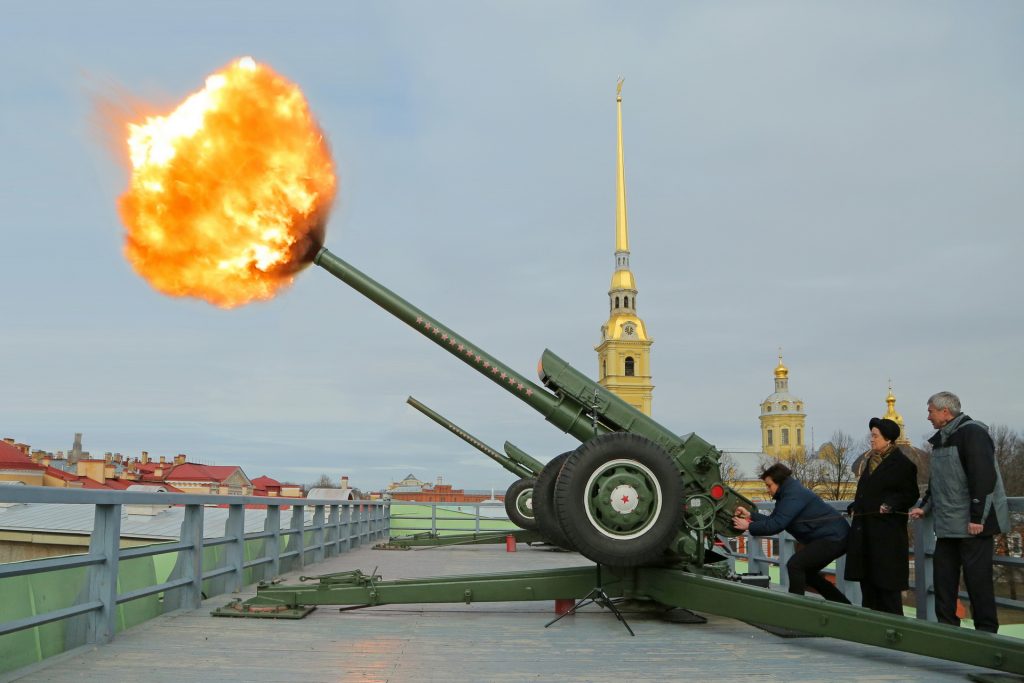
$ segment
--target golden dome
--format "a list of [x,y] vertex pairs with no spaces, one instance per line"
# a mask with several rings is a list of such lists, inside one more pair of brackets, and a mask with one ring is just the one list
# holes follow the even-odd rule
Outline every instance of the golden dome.
[[633,274],[630,270],[618,270],[613,273],[610,289],[613,290],[637,290]]
[[774,371],[775,378],[780,379],[784,379],[788,378],[788,369],[783,363],[782,359],[781,350],[778,357],[779,362]]

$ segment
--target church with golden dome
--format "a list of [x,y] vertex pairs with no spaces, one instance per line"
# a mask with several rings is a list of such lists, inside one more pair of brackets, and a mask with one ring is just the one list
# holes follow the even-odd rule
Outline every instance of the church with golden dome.
[[789,393],[789,371],[783,362],[780,348],[777,365],[774,370],[774,392],[761,403],[761,412],[760,416],[762,440],[762,452],[773,458],[779,459],[799,457],[807,452],[805,423],[806,417],[803,400]]
[[650,416],[653,391],[650,362],[650,352],[653,341],[648,335],[645,324],[637,312],[637,286],[629,262],[630,253],[627,217],[622,129],[622,78],[617,83],[617,133],[615,266],[608,293],[609,303],[609,317],[601,329],[601,341],[595,348],[598,358],[598,383],[645,414]]

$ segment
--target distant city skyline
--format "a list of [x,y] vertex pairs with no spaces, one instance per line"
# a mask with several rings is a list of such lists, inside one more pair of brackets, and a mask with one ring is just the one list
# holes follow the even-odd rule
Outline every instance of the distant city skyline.
[[806,403],[806,428],[820,446],[837,428],[860,439],[870,417],[883,414],[889,378],[913,444],[930,435],[924,401],[940,389],[958,393],[968,414],[983,422],[1023,429],[1024,323],[1020,316],[1024,154],[1024,5],[1015,2],[803,3],[598,2],[548,5],[453,2],[420,4],[310,3],[301,8],[259,2],[69,5],[45,1],[8,9],[0,29],[0,56],[7,79],[0,129],[0,207],[5,265],[0,270],[0,434],[46,450],[66,450],[80,431],[87,451],[177,455],[298,483],[346,473],[361,488],[413,473],[476,489],[507,486],[512,476],[403,404],[409,394],[422,399],[494,447],[509,439],[542,461],[576,446],[532,410],[464,367],[316,267],[300,274],[292,288],[271,301],[224,312],[199,301],[164,297],[135,275],[122,254],[124,231],[115,208],[128,176],[96,105],[97,96],[168,109],[199,88],[207,75],[244,54],[266,63],[301,87],[330,142],[341,182],[326,236],[327,247],[528,377],[545,346],[593,378],[615,247],[615,81],[623,75],[623,131],[632,267],[642,292],[638,310],[652,339],[653,418],[680,434],[694,431],[723,450],[759,450],[759,403],[771,393],[777,348],[783,346],[792,392]]

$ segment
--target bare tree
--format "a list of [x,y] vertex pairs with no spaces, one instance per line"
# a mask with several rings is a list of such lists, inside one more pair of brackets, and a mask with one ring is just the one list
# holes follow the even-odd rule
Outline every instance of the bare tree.
[[327,488],[329,489],[340,488],[339,484],[327,473],[322,473],[317,480],[311,484],[307,485],[306,490],[307,492],[315,488]]
[[722,452],[719,461],[719,465],[720,475],[722,482],[731,487],[735,487],[739,479],[740,474],[738,465],[734,456],[730,453],[726,452]]
[[1019,496],[1024,495],[1024,453],[1024,439],[1016,432],[1010,429],[1005,425],[992,425],[989,430],[995,446],[995,455],[1003,481],[1007,496]]
[[762,454],[759,459],[759,467],[763,470],[775,463],[781,463],[788,467],[796,478],[806,487],[813,491],[818,492],[823,484],[823,469],[819,460],[813,457],[808,457],[805,447],[800,447],[781,457],[774,457]]
[[853,468],[854,462],[865,449],[850,435],[840,430],[835,430],[829,441],[822,445],[818,452],[818,459],[822,472],[820,494],[827,500],[839,500],[851,498],[853,493],[856,477]]

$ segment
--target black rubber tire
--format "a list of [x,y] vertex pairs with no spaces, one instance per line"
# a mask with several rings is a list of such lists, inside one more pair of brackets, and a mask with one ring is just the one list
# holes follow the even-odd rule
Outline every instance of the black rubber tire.
[[[635,567],[663,562],[682,526],[683,514],[681,475],[676,465],[664,450],[644,437],[617,431],[591,439],[583,444],[566,460],[556,481],[554,497],[560,527],[580,553],[597,563],[617,567]],[[630,520],[631,510],[623,513],[597,507],[602,498],[609,495],[609,482],[623,481],[618,472],[627,472],[635,479],[639,475],[646,483],[645,488],[634,497],[634,509],[644,506],[634,521]],[[615,528],[619,522],[638,525],[625,531]]]
[[510,520],[519,527],[526,530],[537,530],[538,526],[535,517],[524,515],[519,508],[519,499],[524,495],[533,496],[532,492],[536,482],[536,478],[525,478],[515,481],[506,491],[504,502],[506,512]]
[[563,530],[558,519],[554,498],[555,485],[562,467],[573,451],[569,451],[552,458],[544,467],[536,479],[533,495],[533,508],[538,530],[546,543],[569,550],[576,550]]

